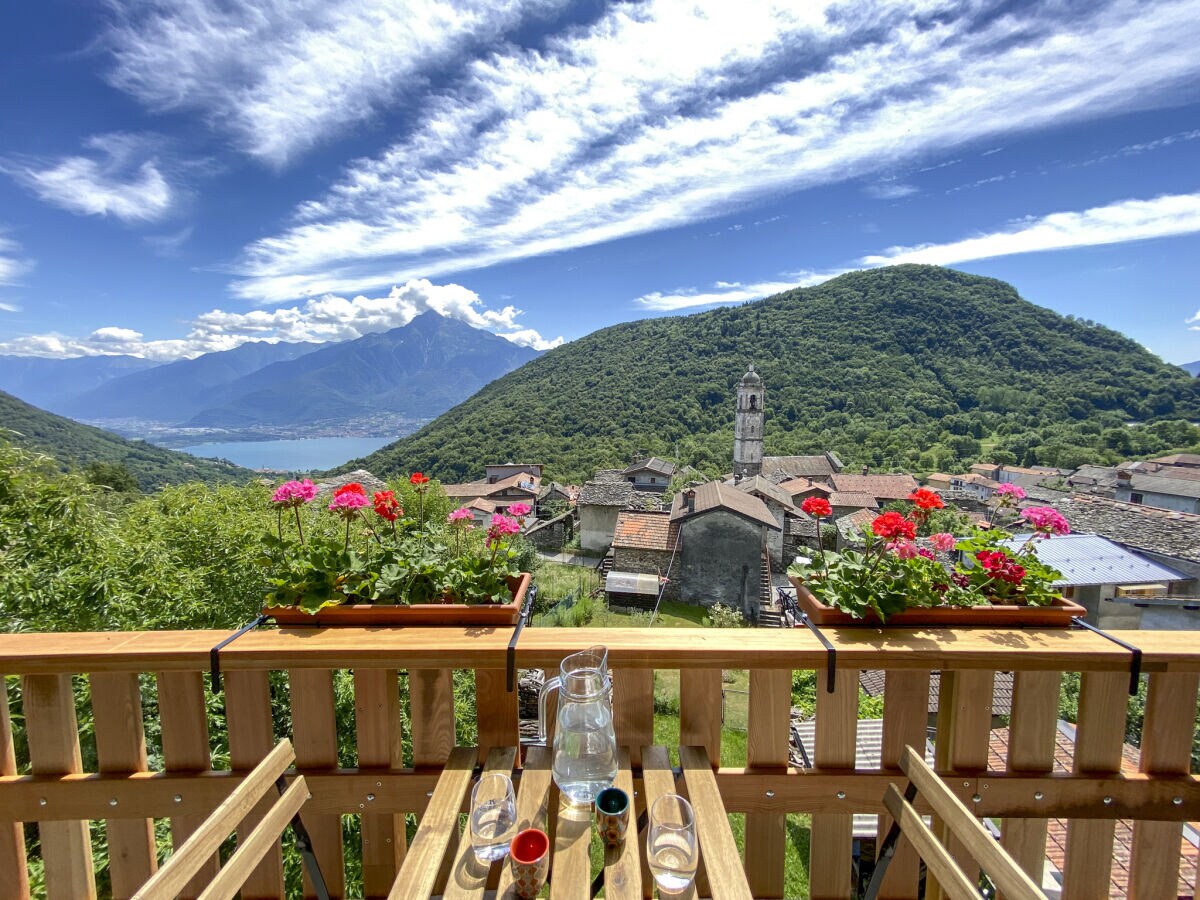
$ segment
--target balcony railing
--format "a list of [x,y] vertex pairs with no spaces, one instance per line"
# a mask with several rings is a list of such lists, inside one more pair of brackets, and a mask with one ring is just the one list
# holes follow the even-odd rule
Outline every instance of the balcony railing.
[[[654,738],[654,672],[680,669],[680,743],[702,745],[720,767],[723,669],[749,670],[748,766],[718,768],[717,781],[728,812],[745,814],[745,869],[755,897],[784,897],[786,814],[811,813],[811,896],[846,899],[852,891],[852,813],[884,813],[882,799],[904,745],[925,745],[929,673],[941,671],[935,766],[958,796],[980,816],[1001,822],[1002,845],[1040,882],[1048,819],[1068,819],[1063,896],[1090,900],[1108,895],[1116,819],[1134,820],[1129,892],[1138,898],[1177,897],[1182,823],[1200,819],[1200,786],[1190,770],[1200,659],[1200,633],[1136,632],[1148,688],[1138,773],[1121,773],[1131,653],[1100,635],[1080,630],[827,630],[835,655],[804,630],[526,629],[514,648],[517,668],[553,669],[563,656],[597,642],[610,647],[617,739],[637,756]],[[250,632],[222,650],[224,734],[210,734],[206,672],[223,631],[0,635],[0,669],[24,726],[31,775],[17,775],[26,747],[15,748],[7,703],[0,703],[0,898],[28,896],[26,829],[17,823],[36,822],[47,896],[74,900],[94,895],[95,869],[88,820],[103,820],[113,895],[130,895],[156,867],[153,819],[168,819],[176,843],[219,803],[276,742],[271,698],[288,709],[297,765],[312,790],[304,812],[324,874],[336,897],[344,893],[342,816],[360,816],[364,890],[368,896],[385,896],[405,848],[405,814],[421,815],[441,765],[457,741],[452,670],[474,670],[479,747],[514,745],[518,739],[517,694],[506,691],[511,629],[406,628],[402,629],[305,629]],[[886,669],[881,770],[854,769],[860,669]],[[813,769],[788,768],[792,673],[815,669],[818,687]],[[1064,672],[1082,673],[1072,772],[1053,772],[1060,681]],[[1015,672],[1008,758],[989,766],[992,683],[997,672]],[[353,670],[355,759],[339,761],[334,670]],[[84,678],[90,689],[98,772],[83,772],[76,701]],[[889,870],[886,897],[917,897],[918,863],[905,849]],[[281,897],[283,864],[277,852],[258,868],[244,897]],[[155,747],[161,746],[162,771],[147,771],[147,725]],[[157,712],[148,722],[142,708],[146,691],[156,692]],[[227,765],[214,766],[213,746],[228,747]],[[402,709],[400,679],[407,679],[407,707]]]

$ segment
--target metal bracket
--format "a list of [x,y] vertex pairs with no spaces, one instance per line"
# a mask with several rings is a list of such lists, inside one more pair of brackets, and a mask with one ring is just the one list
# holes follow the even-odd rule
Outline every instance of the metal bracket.
[[537,586],[531,584],[527,590],[522,607],[520,611],[516,625],[507,647],[506,656],[506,693],[513,693],[515,689],[515,651],[521,634],[532,611],[532,606],[537,594]]
[[215,645],[210,651],[210,685],[213,693],[219,693],[222,689],[222,683],[219,656],[219,651],[227,646],[240,637],[257,627],[267,622],[269,617],[265,615],[259,615],[256,619],[244,626]]
[[[881,889],[888,868],[895,854],[895,847],[901,833],[899,823],[894,819],[885,838],[879,849],[875,867],[864,895],[864,900],[876,900]],[[905,800],[910,804],[915,800],[918,792],[914,783],[910,782],[904,793]]]
[[1099,635],[1131,652],[1130,673],[1130,679],[1128,692],[1130,696],[1136,696],[1139,689],[1143,654],[1141,649],[1121,639],[1090,624],[1080,617],[1073,617],[1072,624]]
[[831,694],[835,692],[836,684],[836,650],[816,625],[811,620],[805,612],[800,612],[800,620],[819,640],[827,652],[827,682],[826,691]]
[[[296,846],[301,856],[304,867],[308,874],[315,894],[319,900],[330,900],[330,894],[313,849],[310,836],[297,811],[289,823],[294,833]],[[276,787],[281,797],[287,789],[287,780],[281,775],[276,782]]]

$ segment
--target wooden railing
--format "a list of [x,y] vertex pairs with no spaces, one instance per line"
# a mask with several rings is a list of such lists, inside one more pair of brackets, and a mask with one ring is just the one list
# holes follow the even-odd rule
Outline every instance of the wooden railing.
[[[554,669],[563,656],[598,642],[610,647],[617,737],[637,757],[654,739],[654,670],[680,669],[680,744],[702,745],[720,767],[722,669],[749,670],[748,766],[718,768],[717,779],[727,810],[745,814],[745,868],[755,897],[784,897],[786,814],[811,813],[811,896],[843,899],[852,893],[852,813],[885,813],[883,798],[905,744],[924,746],[929,673],[942,671],[936,745],[937,769],[975,815],[1003,821],[1003,846],[1040,882],[1048,817],[1069,819],[1063,896],[1090,900],[1108,895],[1115,819],[1135,819],[1130,894],[1140,898],[1176,897],[1182,822],[1200,820],[1200,786],[1189,770],[1200,665],[1200,633],[1134,632],[1149,683],[1138,774],[1120,774],[1131,653],[1101,636],[1081,630],[827,630],[837,668],[829,681],[830,653],[805,629],[525,629],[515,651],[517,668]],[[505,689],[510,629],[409,628],[261,631],[248,633],[220,652],[225,687],[218,702],[207,695],[209,652],[225,632],[0,635],[0,670],[23,725],[29,748],[15,748],[7,703],[0,703],[0,898],[27,896],[25,823],[36,822],[49,897],[92,897],[95,877],[88,820],[103,820],[113,895],[129,896],[156,868],[153,819],[169,819],[174,842],[180,842],[285,735],[313,794],[304,812],[324,874],[336,896],[344,893],[342,816],[360,816],[364,892],[384,896],[405,850],[405,814],[421,815],[438,773],[456,741],[453,669],[474,670],[478,743],[481,748],[517,743],[517,697]],[[861,669],[886,669],[882,770],[855,770],[855,738]],[[818,687],[814,769],[787,768],[793,671],[816,670]],[[1052,773],[1060,682],[1063,672],[1082,672],[1073,772]],[[1003,670],[1016,673],[1009,750],[1001,771],[989,771],[992,681]],[[356,760],[339,760],[333,671],[353,670]],[[83,772],[76,702],[83,678],[89,686],[98,771]],[[917,897],[918,868],[911,851],[903,850],[890,867],[886,897]],[[281,859],[275,852],[255,872],[245,897],[279,897],[282,891]],[[278,696],[291,713],[287,735],[273,732],[272,672]],[[156,750],[148,756],[143,697],[150,690],[158,705],[149,730]],[[210,734],[209,702],[224,703],[224,734]],[[214,770],[213,744],[228,748],[228,769]],[[161,747],[162,771],[147,767]]]

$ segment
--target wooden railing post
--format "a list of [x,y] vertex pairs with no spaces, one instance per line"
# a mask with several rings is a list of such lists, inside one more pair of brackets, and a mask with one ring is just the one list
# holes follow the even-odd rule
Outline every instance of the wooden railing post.
[[[23,705],[33,774],[52,776],[81,773],[82,767],[71,675],[25,675],[22,682]],[[90,835],[87,821],[39,821],[39,829],[48,900],[87,900],[96,896]]]
[[[1081,677],[1074,761],[1074,774],[1109,775],[1120,771],[1126,714],[1128,674],[1124,672],[1084,672]],[[1068,825],[1063,891],[1063,900],[1088,900],[1109,895],[1115,823],[1113,819],[1070,819]]]
[[684,746],[704,746],[713,766],[719,766],[721,757],[722,693],[722,669],[696,669],[680,673],[680,744]]
[[[196,671],[170,671],[158,673],[158,708],[161,727],[163,757],[166,770],[173,773],[197,774],[211,770],[211,751],[209,742],[208,723],[202,672]],[[171,817],[172,846],[177,850],[205,819],[205,814],[190,814]],[[219,870],[219,862],[215,854],[199,871],[181,894],[182,898],[191,898],[199,895]]]
[[[410,725],[412,734],[413,762],[415,767],[442,766],[449,758],[455,744],[456,731],[453,680],[453,671],[449,669],[413,670],[409,672],[410,699]],[[458,835],[453,834],[436,883],[440,889],[447,881],[455,857]]]
[[[99,770],[104,773],[123,774],[148,771],[139,677],[136,673],[96,674],[90,676],[93,717],[97,748]],[[106,821],[112,894],[118,900],[130,897],[158,869],[152,820],[121,818],[119,804]]]
[[[29,888],[23,822],[0,823],[0,897],[10,897],[20,900],[29,896]],[[0,776],[15,776],[17,771],[10,717],[6,676],[0,675]]]
[[516,746],[519,742],[519,724],[518,695],[515,683],[513,692],[507,691],[507,676],[504,669],[479,669],[475,671],[476,681],[476,705],[478,744],[480,752],[480,763],[484,762],[490,748]]
[[[1200,674],[1193,672],[1155,673],[1150,675],[1138,771],[1150,775],[1185,775],[1190,772],[1194,725],[1191,711],[1195,710]],[[1172,900],[1180,895],[1179,873],[1182,826],[1181,822],[1136,821],[1134,825],[1131,863],[1130,896],[1136,900]]]
[[[398,675],[397,670],[361,669],[354,670],[355,699],[358,764],[360,770],[401,768],[403,764],[402,753],[402,727]],[[405,854],[406,846],[405,817],[401,814],[374,814],[365,811],[362,817],[362,848],[364,892],[367,897],[386,897]]]
[[[338,749],[333,687],[333,672],[328,669],[293,669],[288,672],[292,711],[293,742],[297,770],[330,771],[338,768]],[[306,815],[304,819],[323,877],[332,897],[341,897],[344,893],[343,835],[340,815]],[[316,897],[313,887],[306,873],[304,879],[305,897]]]
[[[826,692],[827,670],[817,669],[818,690],[816,708],[814,765],[819,769],[854,769],[856,760],[855,749],[859,685],[859,673],[857,669],[839,667],[836,671],[835,689],[833,693]],[[852,812],[813,814],[810,847],[810,892],[812,900],[845,900],[850,896],[852,875]]]
[[[747,762],[751,768],[786,769],[789,757],[791,693],[792,672],[788,670],[755,670],[750,670],[747,736]],[[783,898],[785,882],[786,813],[747,813],[745,828],[745,868],[752,895],[757,898]]]
[[[924,758],[926,744],[930,675],[928,671],[891,670],[885,673],[885,686],[881,759],[882,768],[899,772],[899,765],[905,746],[911,746]],[[882,900],[918,900],[920,858],[908,840],[902,840],[897,844],[879,895]],[[879,818],[877,845],[881,847],[893,821],[890,815],[882,814]]]
[[[1053,772],[1061,676],[1060,672],[1015,672],[1006,770],[1010,773],[1045,775]],[[1047,820],[1043,818],[1005,818],[1002,823],[1002,845],[1025,872],[1038,884],[1042,884],[1046,857]]]
[[618,745],[629,747],[632,766],[641,766],[642,748],[653,744],[654,687],[654,671],[650,669],[631,669],[623,668],[613,672],[613,707],[614,727]]
[[[230,670],[225,675],[225,707],[231,770],[245,774],[254,769],[275,747],[271,703],[269,673],[265,670]],[[250,874],[241,890],[242,900],[264,900],[283,897],[283,874],[281,849],[277,846],[266,854]],[[277,798],[267,795],[243,819],[238,828],[238,844],[245,840],[273,806]]]

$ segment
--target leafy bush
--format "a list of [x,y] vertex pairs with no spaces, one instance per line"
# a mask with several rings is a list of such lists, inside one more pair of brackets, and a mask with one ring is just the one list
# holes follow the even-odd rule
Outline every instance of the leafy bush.
[[708,610],[707,623],[710,627],[721,628],[738,628],[746,626],[747,622],[739,610],[717,603]]

